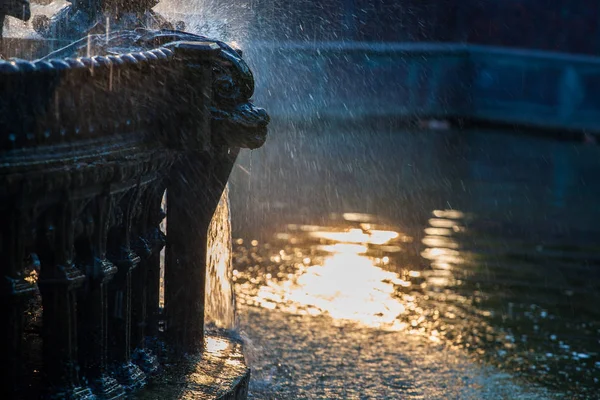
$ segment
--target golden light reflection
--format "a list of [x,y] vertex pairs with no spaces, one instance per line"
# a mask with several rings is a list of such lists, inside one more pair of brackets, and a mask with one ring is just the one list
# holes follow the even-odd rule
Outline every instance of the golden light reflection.
[[228,349],[229,343],[226,339],[218,337],[206,337],[205,350],[210,353],[216,355],[223,352]]
[[456,221],[451,220],[447,219],[437,218],[431,218],[428,222],[431,227],[438,228],[452,228],[457,225]]
[[[288,225],[288,231],[275,235],[283,247],[268,249],[269,257],[262,256],[259,249],[245,248],[246,255],[255,260],[264,259],[271,261],[263,274],[258,277],[255,273],[266,268],[257,264],[248,268],[248,274],[234,272],[241,301],[246,304],[302,315],[326,315],[341,321],[353,321],[365,326],[423,336],[436,343],[445,340],[446,330],[439,318],[459,318],[446,306],[445,301],[464,303],[463,299],[445,289],[454,287],[458,282],[454,277],[456,266],[465,262],[454,237],[463,227],[458,218],[463,214],[458,212],[436,211],[425,229],[425,236],[421,241],[424,246],[421,257],[429,261],[430,267],[418,271],[421,263],[410,264],[414,249],[412,237],[372,221],[368,222],[360,215],[343,216],[348,222],[345,227],[328,227],[313,225]],[[297,238],[299,242],[292,243],[290,238]]]
[[33,284],[37,283],[39,276],[38,272],[36,270],[32,270],[28,275],[24,277],[24,280],[31,284]]
[[397,279],[397,275],[374,266],[372,260],[359,254],[347,251],[335,253],[321,265],[311,266],[297,279],[295,287],[290,288],[290,292],[286,293],[287,298],[293,302],[310,306],[322,312],[326,312],[334,318],[339,319],[346,319],[358,321],[370,326],[379,326],[393,323],[399,314],[404,313],[404,307],[398,300],[392,297],[394,286],[391,282]]
[[326,252],[337,254],[363,254],[368,251],[368,247],[364,245],[344,243],[338,243],[331,245],[326,245],[318,246],[319,249]]
[[465,214],[463,212],[456,210],[435,210],[434,212],[433,210],[433,215],[438,218],[455,219],[461,219],[465,218]]
[[[177,363],[174,364],[174,368],[170,374],[179,381],[184,381],[191,385],[195,385],[210,387],[228,387],[246,371],[246,365],[244,361],[244,356],[242,352],[241,344],[229,338],[208,333],[205,339],[205,349],[200,356],[191,355],[186,358],[186,364],[192,361],[195,366],[191,371],[186,368],[177,367]],[[159,391],[156,391],[159,396],[151,398],[174,398],[167,389],[164,396],[160,396]],[[194,399],[198,397],[196,391],[192,391]],[[183,399],[184,397],[177,396],[177,398]],[[191,397],[185,396],[186,399]]]
[[442,248],[430,248],[425,249],[421,254],[422,257],[437,263],[454,264],[462,264],[463,260],[459,251],[454,249]]
[[463,217],[463,213],[451,210],[435,210],[434,215],[439,218],[432,218],[429,221],[432,226],[425,229],[426,235],[421,242],[427,247],[421,254],[422,257],[431,261],[431,270],[427,274],[427,285],[434,287],[448,287],[452,285],[456,282],[453,271],[453,265],[458,265],[464,262],[458,248],[458,244],[451,234],[454,232],[458,232],[460,227],[454,219]]
[[376,218],[372,215],[363,213],[345,213],[341,216],[343,216],[344,220],[351,222],[369,222],[374,220]]
[[379,245],[383,245],[391,240],[399,237],[399,232],[380,230],[369,230],[365,231],[361,229],[349,229],[343,232],[327,231],[318,231],[310,233],[312,237],[345,243],[358,243]]
[[423,231],[428,235],[437,236],[450,236],[453,234],[453,230],[445,228],[427,228]]
[[395,330],[403,329],[404,325],[398,322],[398,316],[405,312],[403,302],[395,295],[397,286],[408,287],[411,283],[400,278],[397,273],[384,270],[380,267],[391,263],[388,255],[375,258],[366,255],[370,245],[383,245],[401,236],[398,232],[373,229],[368,230],[362,229],[333,230],[322,227],[317,230],[311,227],[293,227],[306,233],[310,237],[331,242],[327,244],[320,243],[312,248],[328,253],[316,262],[307,256],[297,266],[295,273],[289,275],[287,280],[280,281],[265,275],[266,281],[259,288],[252,302],[264,308],[271,309],[276,308],[299,314],[317,315],[326,314],[336,319],[356,321],[367,326]]
[[433,249],[439,248],[443,248],[458,249],[458,243],[450,238],[442,236],[426,236],[422,241],[422,243],[429,247]]

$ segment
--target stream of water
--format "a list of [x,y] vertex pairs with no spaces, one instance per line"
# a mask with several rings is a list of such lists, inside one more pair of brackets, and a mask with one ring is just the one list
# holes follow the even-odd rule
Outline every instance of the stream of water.
[[207,256],[206,305],[206,321],[210,324],[214,324],[217,328],[235,329],[235,301],[232,280],[233,274],[232,262],[231,219],[229,205],[229,192],[226,188],[213,217],[208,232]]

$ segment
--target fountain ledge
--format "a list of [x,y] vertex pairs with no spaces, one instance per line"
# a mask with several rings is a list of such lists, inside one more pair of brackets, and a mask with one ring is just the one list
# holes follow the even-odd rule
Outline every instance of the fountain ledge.
[[149,383],[147,387],[135,395],[135,400],[190,400],[194,399],[231,400],[246,399],[248,394],[248,388],[250,377],[250,370],[246,364],[242,350],[244,345],[241,340],[223,332],[213,331],[207,333],[205,339],[205,350],[200,354],[177,358],[180,361],[163,364],[164,371]]
[[[0,353],[4,361],[0,373],[8,384],[0,387],[0,398],[37,398],[81,400],[134,398],[136,390],[148,384],[145,399],[246,399],[249,373],[242,355],[240,342],[220,334],[205,335],[207,230],[240,149],[261,147],[266,138],[269,115],[249,102],[254,89],[254,78],[238,51],[221,42],[183,32],[141,30],[114,32],[108,39],[93,35],[34,61],[16,59],[0,62],[0,119],[3,130],[0,139],[0,211],[7,221],[0,230],[1,253],[0,318],[9,329],[0,329]],[[164,307],[160,307],[160,251],[166,244],[164,267]],[[169,222],[165,233],[159,227],[166,215]],[[85,57],[88,48],[105,55]],[[161,202],[166,190],[168,209],[164,210]],[[116,47],[133,51],[116,54]]]

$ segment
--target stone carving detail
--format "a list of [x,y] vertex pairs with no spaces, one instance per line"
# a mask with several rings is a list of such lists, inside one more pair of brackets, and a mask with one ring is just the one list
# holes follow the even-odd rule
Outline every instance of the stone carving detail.
[[[255,106],[250,100],[254,92],[254,77],[249,67],[240,55],[241,51],[233,48],[224,42],[193,34],[170,30],[150,30],[139,28],[134,31],[115,32],[109,35],[92,35],[79,40],[68,46],[46,56],[43,60],[49,60],[59,57],[81,57],[90,52],[96,54],[100,53],[107,54],[115,53],[125,49],[135,50],[143,54],[151,49],[159,48],[174,49],[179,42],[194,42],[215,44],[220,50],[211,62],[212,70],[212,90],[214,95],[210,109],[214,130],[219,131],[220,137],[215,137],[216,143],[253,149],[262,146],[266,138],[267,126],[270,119],[264,109]],[[188,52],[189,62],[194,62],[193,52]],[[203,86],[203,81],[197,83]]]
[[217,140],[222,143],[238,147],[254,149],[263,145],[266,139],[267,126],[270,120],[265,110],[254,105],[250,100],[254,92],[254,79],[253,74],[241,55],[241,51],[233,48],[224,42],[210,39],[205,37],[181,32],[160,32],[151,34],[142,39],[149,44],[159,44],[168,46],[168,42],[181,41],[199,41],[215,43],[221,50],[212,65],[213,73],[213,84],[214,104],[210,107],[213,127],[221,135]]
[[108,399],[116,399],[125,397],[125,389],[109,373],[107,362],[108,354],[108,338],[110,333],[108,327],[108,287],[117,271],[116,266],[106,258],[107,243],[112,207],[109,188],[106,188],[90,202],[81,222],[82,227],[75,250],[79,262],[87,277],[87,289],[79,294],[79,334],[86,340],[81,340],[80,352],[81,366],[90,383],[91,387],[98,396]]
[[84,284],[85,276],[74,263],[74,246],[76,217],[82,204],[67,194],[57,205],[49,206],[40,219],[35,247],[41,266],[39,282],[43,303],[43,337],[44,369],[50,383],[49,389],[52,397],[59,398],[94,399],[91,390],[83,386],[78,373],[77,308],[77,292]]

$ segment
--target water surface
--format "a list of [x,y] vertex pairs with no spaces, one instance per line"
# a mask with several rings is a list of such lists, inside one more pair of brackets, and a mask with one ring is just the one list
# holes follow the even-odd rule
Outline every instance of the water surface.
[[232,179],[232,208],[234,228],[234,269],[242,326],[252,343],[261,348],[250,357],[255,370],[254,397],[261,398],[447,398],[547,398],[565,396],[593,399],[600,386],[600,240],[600,179],[600,148],[580,143],[523,135],[519,132],[410,130],[388,123],[376,127],[360,125],[274,126],[272,138],[265,148],[242,156]]

